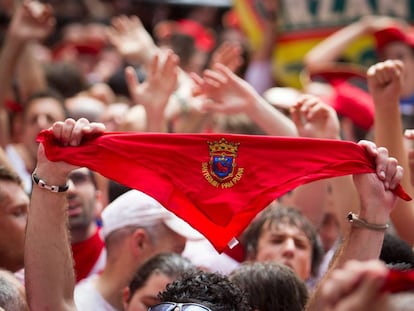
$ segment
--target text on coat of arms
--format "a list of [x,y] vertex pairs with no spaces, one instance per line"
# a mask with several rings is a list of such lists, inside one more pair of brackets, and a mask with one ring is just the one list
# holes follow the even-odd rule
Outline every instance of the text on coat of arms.
[[210,157],[209,162],[202,162],[202,174],[211,185],[218,188],[229,188],[234,186],[242,177],[245,168],[238,168],[236,163],[238,150],[240,143],[229,142],[224,138],[222,138],[218,141],[208,141],[209,151]]

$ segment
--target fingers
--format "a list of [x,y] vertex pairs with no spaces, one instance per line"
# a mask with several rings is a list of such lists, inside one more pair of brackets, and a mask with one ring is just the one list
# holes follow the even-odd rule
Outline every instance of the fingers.
[[227,41],[220,45],[219,47],[214,53],[212,57],[212,61],[213,65],[212,68],[217,62],[224,65],[234,72],[243,64],[243,59],[241,55],[242,51],[240,44]]
[[402,179],[403,175],[403,168],[399,165],[397,159],[389,156],[389,153],[387,149],[383,147],[376,147],[375,143],[368,141],[363,140],[358,143],[358,144],[364,147],[367,151],[369,155],[375,159],[376,169],[376,173],[379,179],[383,182],[385,190],[392,190],[396,188],[400,183]]
[[297,104],[293,107],[300,112],[305,118],[310,120],[316,117],[326,116],[330,113],[336,113],[333,108],[324,103],[320,98],[315,96],[309,95],[304,95],[299,98]]
[[403,66],[402,62],[398,60],[386,60],[388,61],[378,63],[370,67],[367,72],[367,75],[369,79],[377,84],[381,85],[385,85],[389,83],[394,80],[396,80],[400,78],[402,74]]
[[379,147],[378,149],[377,147],[377,155],[375,158],[376,168],[376,172],[378,176],[381,180],[385,182],[387,179],[387,173],[390,173],[387,169],[388,151],[387,149],[383,147]]
[[359,145],[365,148],[369,155],[373,157],[376,157],[378,153],[376,144],[370,141],[366,140],[362,140],[358,142]]
[[76,121],[73,119],[69,118],[64,121],[61,121],[54,123],[51,129],[56,139],[64,146],[76,146],[80,144],[85,134],[94,134],[103,133],[105,130],[105,126],[101,123],[94,122],[90,123],[87,119],[83,118]]

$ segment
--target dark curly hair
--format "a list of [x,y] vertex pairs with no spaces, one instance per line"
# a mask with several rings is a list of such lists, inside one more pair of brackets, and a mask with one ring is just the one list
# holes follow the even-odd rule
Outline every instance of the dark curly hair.
[[162,302],[167,302],[186,303],[191,302],[203,305],[214,311],[247,311],[251,310],[245,297],[241,289],[230,281],[226,276],[217,273],[207,272],[199,270],[185,273],[178,279],[167,286],[165,290],[158,295]]

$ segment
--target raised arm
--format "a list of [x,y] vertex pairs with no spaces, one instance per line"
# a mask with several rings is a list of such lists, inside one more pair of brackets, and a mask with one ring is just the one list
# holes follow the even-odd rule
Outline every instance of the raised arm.
[[[50,33],[53,28],[55,23],[51,6],[42,4],[37,1],[30,1],[26,0],[22,4],[18,5],[14,13],[10,24],[7,30],[5,38],[0,55],[0,111],[0,146],[4,146],[9,143],[7,111],[5,107],[5,101],[10,93],[13,79],[18,62],[27,44],[31,40],[37,40],[44,39]],[[31,74],[29,71],[25,74]]]
[[[358,198],[356,194],[355,187],[352,181],[352,176],[348,175],[334,178],[319,180],[299,187],[293,191],[292,199],[294,204],[299,207],[302,211],[314,224],[318,228],[322,221],[325,212],[330,212],[334,214],[338,220],[343,233],[348,226],[345,220],[347,214],[350,210],[354,211],[358,210]],[[340,139],[340,127],[338,118],[334,109],[319,98],[312,95],[303,95],[291,109],[291,117],[297,128],[300,136],[307,137],[325,139]],[[332,191],[327,191],[329,187]]]
[[245,113],[259,126],[267,133],[271,135],[290,136],[297,136],[297,131],[292,121],[265,101],[254,89],[251,85],[241,78],[236,75],[228,68],[220,64],[216,64],[213,70],[206,70],[202,78],[196,75],[192,76],[196,84],[196,93],[202,97],[202,104],[201,109],[210,112],[224,113],[226,114]]
[[353,177],[359,196],[361,204],[358,217],[364,221],[367,225],[359,225],[353,216],[354,221],[350,225],[350,229],[348,233],[344,238],[339,250],[334,258],[328,271],[325,276],[320,282],[312,295],[308,304],[306,310],[321,310],[322,305],[319,299],[321,288],[325,281],[335,269],[343,267],[346,262],[353,259],[358,260],[365,261],[373,259],[378,259],[382,246],[385,231],[389,220],[389,216],[397,201],[397,197],[392,191],[402,181],[403,169],[398,164],[396,159],[389,156],[386,148],[377,148],[373,142],[363,141],[359,143],[365,147],[369,155],[373,157],[376,165],[376,173],[362,174],[354,175]]
[[394,19],[382,16],[366,16],[353,23],[350,24],[340,29],[327,37],[310,50],[304,57],[304,64],[307,71],[311,73],[319,70],[338,62],[340,57],[343,55],[348,46],[364,35],[370,35],[376,31],[386,27],[396,22]]
[[[73,298],[73,293],[75,282],[72,257],[67,224],[67,201],[65,192],[53,192],[34,184],[29,211],[25,245],[25,279],[28,302],[31,310],[75,310]],[[70,118],[63,122],[58,122],[53,125],[53,133],[58,141],[65,145],[77,146],[84,135],[92,133],[101,133],[104,129],[102,124],[89,123],[85,118],[76,122]],[[68,182],[68,175],[75,167],[63,162],[52,162],[47,159],[41,144],[38,151],[38,162],[35,170],[36,176],[48,185],[59,185],[63,188]]]
[[[414,189],[410,181],[409,166],[407,152],[404,143],[403,130],[400,111],[399,97],[401,93],[402,81],[404,74],[404,67],[401,61],[388,60],[374,65],[367,72],[369,87],[371,93],[374,100],[375,108],[375,115],[374,134],[376,144],[386,147],[391,155],[396,158],[407,173],[404,176],[401,183],[408,193],[413,194]],[[401,200],[397,200],[397,205],[391,215],[391,219],[399,236],[411,245],[414,245],[414,233],[411,227],[414,222],[414,207],[412,203]]]

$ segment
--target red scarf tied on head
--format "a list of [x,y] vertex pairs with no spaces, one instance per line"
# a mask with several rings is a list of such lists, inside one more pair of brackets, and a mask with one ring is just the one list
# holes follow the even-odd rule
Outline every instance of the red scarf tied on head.
[[[165,207],[187,222],[205,236],[219,252],[224,251],[229,243],[240,234],[255,216],[259,212],[275,199],[300,185],[320,179],[351,174],[375,172],[373,161],[364,148],[352,142],[292,137],[255,136],[228,134],[172,134],[150,133],[105,133],[99,136],[84,140],[80,146],[72,147],[62,147],[55,141],[51,131],[42,131],[38,137],[38,141],[44,144],[46,155],[51,161],[64,161],[75,165],[87,167],[117,182],[144,192],[156,199]],[[400,186],[397,193],[405,199],[409,199]]]

